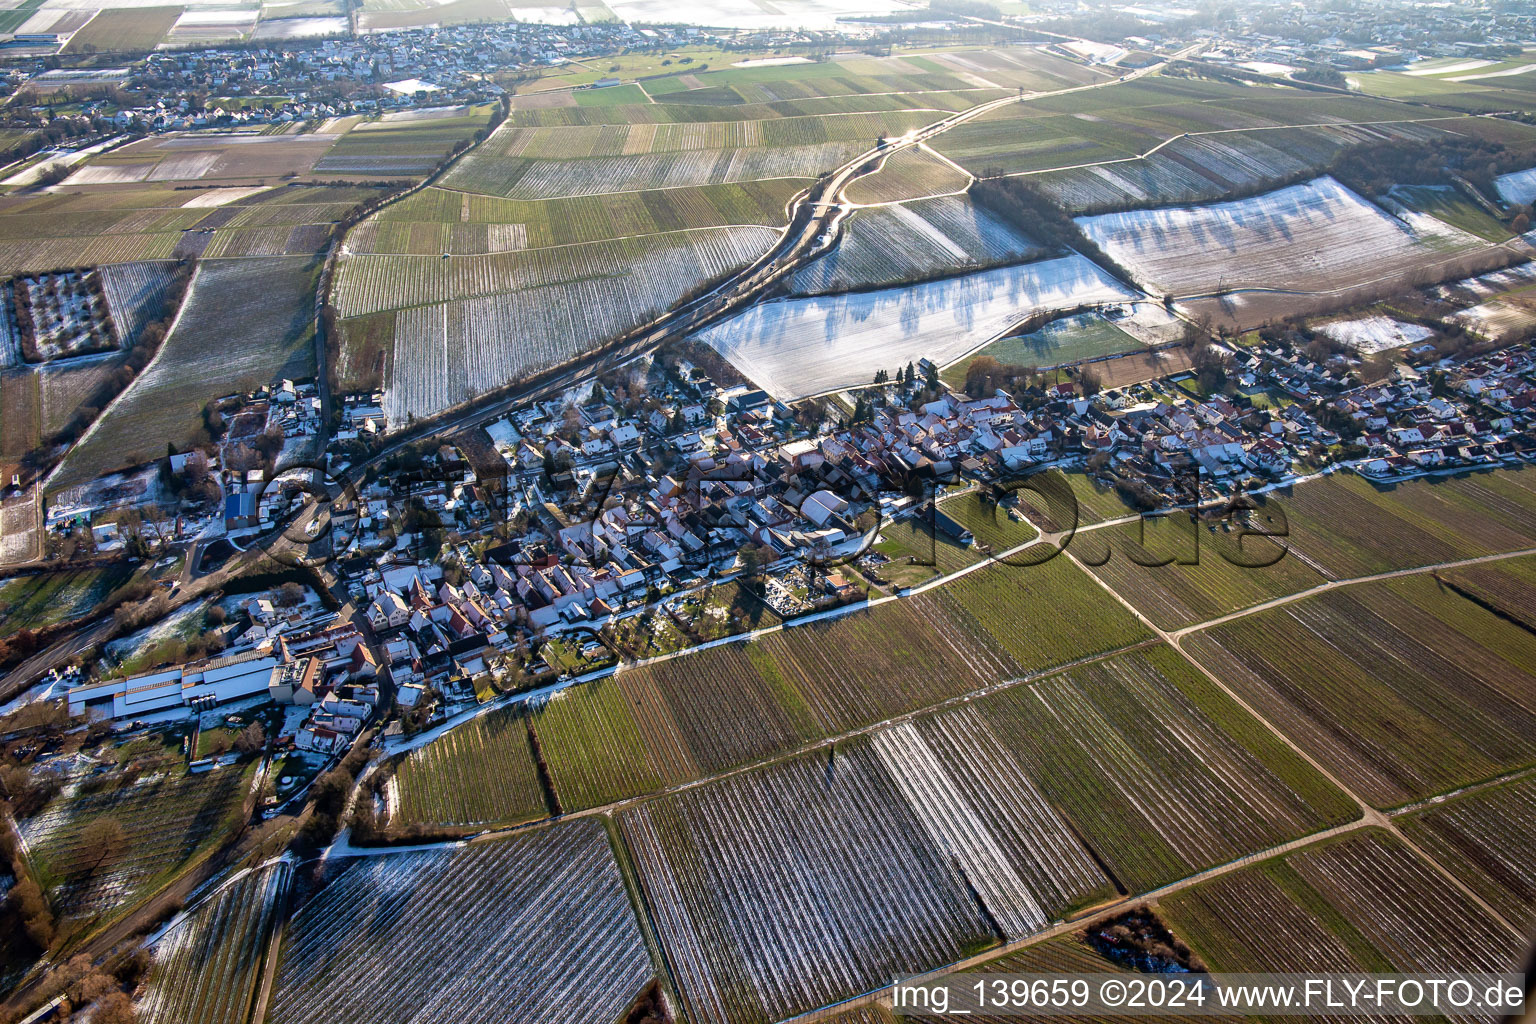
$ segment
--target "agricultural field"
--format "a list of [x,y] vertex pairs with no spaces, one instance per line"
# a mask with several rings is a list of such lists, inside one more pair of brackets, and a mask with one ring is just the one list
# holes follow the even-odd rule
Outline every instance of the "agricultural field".
[[651,687],[631,685],[626,672],[562,690],[534,711],[534,728],[563,809],[567,811],[596,806],[657,790],[665,785],[698,775],[698,770],[676,742],[665,746],[662,741],[677,732],[663,703],[645,700],[656,695]]
[[806,184],[798,179],[539,201],[517,201],[433,188],[426,189],[390,206],[349,233],[346,246],[350,253],[437,255],[444,253],[465,256],[590,242],[689,229],[751,225],[783,227],[788,203]]
[[1495,181],[1495,187],[1500,199],[1507,204],[1526,204],[1536,200],[1536,167],[1499,176]]
[[[1278,597],[1318,587],[1327,581],[1313,566],[1284,547],[1284,542],[1257,536],[1242,538],[1220,522],[1192,521],[1188,513],[1177,511],[1165,516],[1144,517],[1130,524],[1076,535],[1068,550],[1092,572],[1162,629],[1178,629]],[[1265,518],[1263,507],[1253,514],[1252,530],[1276,531],[1279,522]]]
[[[1015,755],[1051,803],[1070,819],[1075,830],[1124,891],[1141,892],[1213,865],[1358,817],[1358,807],[1168,647],[1112,658],[976,700],[962,713],[977,715]],[[938,715],[938,723],[963,712]],[[1180,810],[1199,806],[1198,815]]]
[[975,545],[997,555],[1033,540],[1038,536],[1038,530],[1029,523],[1021,510],[1015,519],[1009,508],[1001,507],[983,496],[981,491],[971,491],[958,497],[941,499],[938,508],[972,532]]
[[391,784],[391,827],[424,824],[470,827],[519,822],[545,816],[548,811],[530,743],[526,719],[519,710],[508,709],[481,715],[406,755],[397,766]]
[[1011,226],[962,196],[952,196],[858,211],[844,223],[838,246],[794,274],[789,289],[796,295],[827,294],[904,283],[917,279],[941,276],[1042,255],[1042,247]]
[[1079,214],[1099,213],[1139,206],[1210,201],[1323,170],[1343,151],[1357,146],[1406,141],[1430,141],[1450,138],[1466,119],[1454,118],[1353,125],[1318,125],[1303,127],[1264,127],[1245,130],[1222,129],[1176,136],[1145,156],[1027,173],[1029,182],[1071,212]]
[[1126,289],[1089,261],[1076,255],[894,289],[763,303],[700,334],[700,340],[713,346],[746,376],[783,401],[869,383],[878,369],[894,370],[922,357],[944,364],[993,339],[1032,314],[1114,302],[1130,297]]
[[1472,256],[1487,245],[1482,240],[1425,215],[1410,225],[1387,215],[1330,178],[1319,179],[1252,198],[1206,206],[1134,211],[1079,219],[1080,227],[1110,258],[1129,269],[1139,283],[1155,293],[1193,299],[1235,292],[1228,311],[1241,320],[1244,289],[1317,295],[1380,284],[1395,286],[1408,276]]
[[36,874],[60,919],[79,925],[107,916],[213,847],[241,824],[254,770],[226,767],[204,774],[183,774],[178,764],[170,770],[140,778],[113,775],[90,780],[91,790],[82,782],[67,787],[37,815],[18,824]]
[[164,342],[156,358],[97,420],[95,426],[71,451],[49,485],[58,489],[89,480],[105,472],[164,456],[167,442],[184,449],[204,437],[201,411],[215,398],[290,379],[312,378],[316,372],[313,343],[315,290],[320,261],[314,257],[298,256],[253,260],[205,260],[197,267],[176,326]]
[[1536,611],[1525,598],[1536,583],[1536,556],[1526,556],[1438,571],[1435,576],[1442,584],[1499,615],[1536,628]]
[[488,125],[494,108],[490,106],[444,108],[439,111],[410,111],[414,116],[404,118],[392,114],[356,124],[338,138],[313,166],[315,173],[356,174],[400,177],[425,175],[459,143],[471,140],[475,133]]
[[869,570],[878,576],[879,581],[899,589],[924,584],[980,561],[983,555],[974,548],[965,546],[947,535],[932,528],[926,516],[921,515],[882,524],[871,552],[886,559]]
[[[536,710],[533,726],[564,811],[600,805],[780,754],[817,739],[926,707],[985,685],[1145,640],[1151,635],[1064,558],[1033,568],[992,567],[918,596],[802,626],[790,626],[752,639],[626,670],[614,678],[571,688]],[[1062,624],[1049,631],[1027,628],[1036,614]]]
[[856,205],[875,205],[909,201],[938,196],[963,194],[973,180],[970,175],[944,159],[925,145],[920,144],[899,151],[882,159],[877,171],[854,180],[845,191],[846,198]]
[[1380,808],[1394,807],[1536,763],[1536,717],[1530,697],[1536,690],[1536,638],[1425,574],[1334,590],[1248,616],[1185,638],[1185,648],[1354,790]]
[[443,186],[460,191],[531,200],[782,178],[815,178],[873,146],[882,134],[899,134],[935,119],[928,112],[894,112],[676,124],[626,123],[621,116],[597,126],[519,127],[516,118],[498,128],[480,147],[460,161],[444,176]]
[[143,1024],[242,1024],[248,1019],[259,982],[259,971],[269,936],[292,869],[287,862],[274,862],[251,870],[227,882],[171,927],[153,947],[153,959],[135,1010]]
[[562,1024],[618,1019],[655,973],[605,831],[599,823],[588,819],[494,841],[428,851],[354,857],[333,866],[288,922],[269,1018],[272,1024],[388,1019],[443,1024],[488,1016]]
[[1518,945],[1504,928],[1393,837],[1373,828],[1215,879],[1158,901],[1170,924],[1201,954],[1212,970],[1230,972],[1495,972],[1517,971]]
[[24,628],[35,629],[80,617],[98,606],[119,586],[132,576],[132,566],[120,562],[107,567],[15,576],[0,582],[0,616],[4,621],[3,633],[7,635]]
[[1143,349],[1144,343],[1099,313],[1085,313],[1059,319],[1035,331],[998,340],[970,356],[953,363],[942,372],[942,378],[953,387],[963,387],[969,367],[975,358],[984,356],[996,359],[1005,366],[1048,367],[1063,366]]
[[820,752],[641,805],[618,818],[680,991],[693,1019],[712,1022],[776,1020],[871,989],[900,973],[948,963],[999,941],[1032,933],[1067,911],[1110,895],[1108,885],[1056,815],[1002,749],[964,733],[923,735],[906,724]]
[[1283,513],[1288,545],[1330,577],[1348,578],[1536,546],[1536,474],[1522,468],[1407,481],[1383,488],[1355,474],[1338,474],[1273,493],[1268,502]]
[[1400,825],[1413,842],[1459,878],[1516,927],[1529,931],[1536,923],[1536,846],[1529,841],[1536,828],[1536,781],[1529,774],[1522,779],[1453,798],[1398,820]]
[[226,246],[237,248],[259,233],[268,245],[281,244],[283,252],[318,252],[326,245],[332,225],[363,200],[379,194],[375,188],[289,186],[265,189],[245,188],[178,189],[168,187],[82,190],[0,196],[0,275],[46,272],[60,267],[93,266],[217,254]]
[[100,269],[101,280],[114,330],[125,346],[133,345],[144,325],[172,313],[168,306],[168,293],[177,265],[168,262],[117,263]]
[[1500,221],[1458,190],[1447,187],[1413,186],[1396,186],[1385,199],[1389,204],[1397,203],[1416,213],[1431,215],[1458,229],[1492,242],[1504,242],[1512,238],[1512,232]]
[[155,7],[154,6],[100,9],[84,27],[75,32],[64,49],[65,53],[141,53],[153,50],[166,37],[185,9],[178,6]]
[[[617,241],[444,260],[437,257],[354,256],[342,261],[335,303],[349,318],[403,305],[396,317],[386,373],[386,412],[393,425],[436,413],[534,372],[571,359],[646,322],[696,286],[755,258],[777,235],[769,228],[745,227],[645,236]],[[348,330],[347,338],[379,343],[377,337]],[[366,364],[366,357],[346,356],[349,365]]]
[[198,133],[158,135],[103,152],[77,165],[63,187],[144,183],[229,183],[269,184],[289,177],[307,175],[315,169],[316,162],[337,144],[338,136],[315,133],[304,135],[268,135],[252,133]]

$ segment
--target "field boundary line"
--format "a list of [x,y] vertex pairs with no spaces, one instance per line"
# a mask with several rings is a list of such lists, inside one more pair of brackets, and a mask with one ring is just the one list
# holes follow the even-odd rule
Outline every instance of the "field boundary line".
[[1359,577],[1332,580],[1305,590],[1275,598],[1198,623],[1166,632],[1170,642],[1176,642],[1191,634],[1220,626],[1239,619],[1340,588],[1471,566],[1532,555],[1536,555],[1536,546],[1522,549],[1494,553],[1457,560],[1395,570]]

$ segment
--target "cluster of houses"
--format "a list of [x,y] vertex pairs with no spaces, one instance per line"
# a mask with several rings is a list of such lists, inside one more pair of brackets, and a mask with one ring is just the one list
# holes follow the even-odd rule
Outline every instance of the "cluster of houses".
[[1522,459],[1530,450],[1528,435],[1536,402],[1536,363],[1528,348],[1504,350],[1454,367],[1438,389],[1422,376],[1347,391],[1333,400],[1332,406],[1348,416],[1359,432],[1358,443],[1367,448],[1367,457],[1355,463],[1362,473],[1379,478],[1450,468],[1474,468]]

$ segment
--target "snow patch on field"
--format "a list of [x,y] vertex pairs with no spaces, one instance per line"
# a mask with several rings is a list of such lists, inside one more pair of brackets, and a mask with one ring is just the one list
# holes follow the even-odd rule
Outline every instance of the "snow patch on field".
[[871,382],[877,369],[895,370],[924,357],[943,366],[1000,335],[1032,313],[1132,299],[1132,294],[1087,259],[1075,255],[895,289],[764,303],[704,332],[700,337],[777,398],[789,400]]
[[1536,199],[1536,167],[1499,176],[1495,180],[1494,185],[1500,199],[1509,204],[1524,204]]
[[1318,329],[1327,336],[1348,346],[1360,354],[1369,354],[1420,342],[1433,335],[1433,331],[1420,325],[1402,322],[1386,316],[1372,316],[1363,318],[1336,322],[1323,325]]
[[804,295],[891,283],[952,270],[1020,259],[1040,251],[1034,242],[961,195],[857,211],[850,219],[836,248],[793,275],[791,291]]
[[1077,218],[1086,235],[1141,283],[1159,292],[1185,296],[1209,295],[1225,289],[1249,287],[1331,291],[1374,280],[1421,265],[1428,254],[1476,250],[1485,242],[1432,218],[1394,219],[1327,176],[1313,181],[1242,200],[1197,207],[1164,208]]
[[200,192],[183,204],[183,208],[211,208],[220,207],[267,190],[268,186],[258,186],[254,187],[241,187],[215,188]]

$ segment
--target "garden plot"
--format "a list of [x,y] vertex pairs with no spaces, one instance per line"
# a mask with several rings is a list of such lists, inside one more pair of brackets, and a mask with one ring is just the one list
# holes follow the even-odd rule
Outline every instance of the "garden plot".
[[[386,412],[391,424],[403,424],[412,416],[429,416],[478,395],[572,358],[647,321],[700,284],[754,258],[777,235],[772,230],[747,228],[655,236],[622,242],[456,259],[444,275],[438,259],[415,263],[415,268],[438,279],[420,283],[424,298],[483,288],[489,294],[402,310],[396,317],[391,362],[386,377]],[[412,261],[412,257],[356,257],[343,265],[350,270],[360,264],[373,273],[360,289],[385,300],[409,292],[411,282],[390,278],[377,264],[387,260]],[[343,275],[341,296],[359,275]]]
[[1205,206],[1132,211],[1078,219],[1081,229],[1111,258],[1129,269],[1139,282],[1158,293],[1197,298],[1243,289],[1330,293],[1354,286],[1399,280],[1433,262],[1477,251],[1487,243],[1436,221],[1433,233],[1392,218],[1328,177],[1247,199]]
[[1499,176],[1495,180],[1494,185],[1500,199],[1507,204],[1527,204],[1536,199],[1536,167]]
[[794,275],[790,289],[799,296],[838,292],[950,273],[962,269],[1024,259],[1042,251],[1032,240],[962,195],[858,211],[847,221],[837,247]]
[[1407,323],[1385,316],[1371,316],[1357,319],[1335,321],[1321,326],[1317,329],[1329,337],[1347,346],[1359,354],[1369,354],[1415,344],[1433,336],[1433,330],[1417,324]]
[[28,362],[43,362],[112,349],[118,346],[99,272],[72,270],[14,279],[6,304],[15,320],[16,335],[22,357]]
[[348,1020],[373,1024],[448,1024],[481,1019],[567,1024],[617,1020],[654,973],[605,832],[595,821],[581,821],[507,839],[431,851],[356,857],[343,862],[289,922],[269,1018],[272,1024],[325,1024]]
[[701,334],[700,339],[714,347],[748,377],[781,399],[790,400],[870,382],[878,369],[894,370],[924,357],[943,365],[1000,336],[1029,315],[1051,311],[1065,311],[1129,299],[1133,295],[1087,259],[1076,255],[895,289],[763,303]]
[[1064,908],[1104,889],[1104,882],[1040,796],[1014,776],[1018,769],[999,749],[973,745],[971,736],[928,738],[906,725],[899,734],[870,743],[861,740],[641,805],[618,818],[681,994],[693,1019],[711,1024],[777,1020],[869,990],[900,974],[951,962],[997,942],[991,914],[1010,936],[1035,931]]
[[138,1020],[146,1024],[243,1024],[248,1018],[259,979],[259,969],[279,898],[286,887],[291,869],[287,862],[276,862],[248,871],[222,886],[189,915],[174,922],[153,947],[153,960],[136,1008]]

